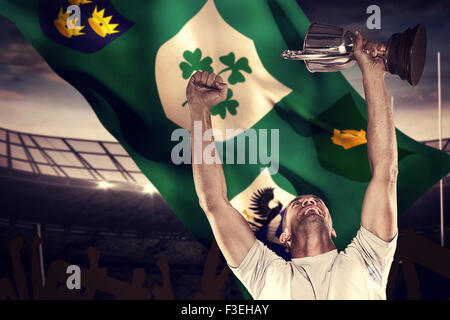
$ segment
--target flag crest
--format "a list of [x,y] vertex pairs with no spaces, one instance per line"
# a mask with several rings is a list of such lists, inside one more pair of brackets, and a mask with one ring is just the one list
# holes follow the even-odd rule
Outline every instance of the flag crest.
[[121,36],[133,26],[133,22],[127,19],[118,12],[112,5],[109,0],[38,0],[38,10],[40,26],[44,35],[51,40],[59,44],[84,53],[93,53],[98,51]]

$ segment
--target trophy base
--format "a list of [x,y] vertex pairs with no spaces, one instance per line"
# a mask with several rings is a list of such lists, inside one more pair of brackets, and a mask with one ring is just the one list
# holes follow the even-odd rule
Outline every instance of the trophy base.
[[420,24],[412,29],[409,28],[402,33],[396,33],[392,35],[388,41],[386,56],[386,63],[387,71],[392,74],[398,74],[402,80],[406,80],[413,86],[417,85],[423,73],[426,55],[426,33],[424,25]]

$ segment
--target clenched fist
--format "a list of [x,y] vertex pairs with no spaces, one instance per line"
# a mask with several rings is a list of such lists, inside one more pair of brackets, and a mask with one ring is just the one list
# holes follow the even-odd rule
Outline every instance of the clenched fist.
[[384,75],[386,71],[383,59],[377,55],[385,54],[386,50],[386,46],[383,44],[377,42],[369,41],[363,38],[360,32],[357,29],[355,32],[357,38],[356,39],[354,50],[354,55],[363,74],[380,75]]
[[209,110],[215,105],[225,100],[227,93],[227,85],[224,83],[222,78],[206,71],[196,72],[190,79],[186,91],[187,100],[191,111],[207,108]]

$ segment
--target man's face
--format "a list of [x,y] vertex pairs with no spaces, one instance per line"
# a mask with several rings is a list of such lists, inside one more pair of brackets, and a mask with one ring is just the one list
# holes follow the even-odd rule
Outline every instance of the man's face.
[[[334,228],[332,228],[332,220],[328,209],[322,199],[313,195],[301,195],[292,200],[288,206],[285,213],[286,225],[288,234],[296,233],[296,231],[300,228],[312,230],[323,230],[325,227],[329,234],[335,236]],[[286,230],[282,231],[286,233]]]

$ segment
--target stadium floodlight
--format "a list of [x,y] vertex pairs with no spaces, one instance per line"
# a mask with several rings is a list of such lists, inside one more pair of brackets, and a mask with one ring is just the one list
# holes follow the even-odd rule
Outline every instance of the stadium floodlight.
[[152,194],[156,192],[157,191],[155,187],[151,184],[150,183],[143,186],[143,192],[148,194]]
[[113,187],[113,185],[107,181],[101,181],[98,183],[98,187],[101,189],[108,189]]

